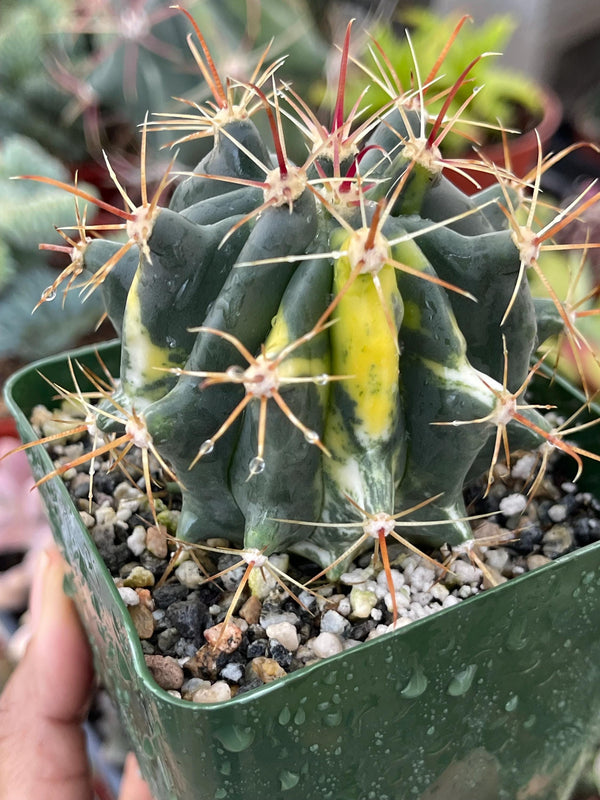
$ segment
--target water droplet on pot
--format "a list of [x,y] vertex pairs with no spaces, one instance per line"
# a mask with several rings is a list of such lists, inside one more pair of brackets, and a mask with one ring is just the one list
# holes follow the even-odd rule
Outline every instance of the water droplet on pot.
[[515,711],[518,705],[519,699],[517,695],[512,695],[505,705],[505,710],[510,712]]
[[471,687],[477,669],[477,665],[470,665],[456,674],[451,681],[448,687],[448,694],[452,696],[460,696],[466,693]]
[[285,791],[291,789],[296,786],[300,778],[298,774],[291,772],[287,770],[284,770],[279,773],[279,779],[281,783],[281,787],[282,791]]
[[255,737],[255,733],[253,729],[249,727],[243,728],[239,726],[233,725],[226,728],[222,728],[214,733],[216,737],[227,751],[236,753],[246,750],[252,743]]
[[343,717],[341,710],[337,710],[330,713],[324,715],[323,720],[324,725],[328,727],[336,727],[340,725],[342,721]]
[[428,682],[427,678],[419,667],[416,666],[407,684],[400,692],[401,696],[407,699],[412,699],[420,696],[426,689]]

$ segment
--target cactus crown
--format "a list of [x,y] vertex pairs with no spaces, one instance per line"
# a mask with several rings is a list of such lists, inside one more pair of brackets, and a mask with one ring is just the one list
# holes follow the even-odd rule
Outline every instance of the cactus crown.
[[[425,111],[426,87],[398,93],[383,108],[362,118],[358,103],[344,119],[344,91],[350,44],[349,25],[342,52],[339,89],[331,127],[327,128],[289,85],[277,81],[280,62],[257,71],[252,81],[237,88],[220,80],[203,42],[191,49],[215,97],[194,121],[186,113],[156,125],[190,132],[180,140],[213,133],[213,148],[175,188],[168,206],[159,205],[167,175],[149,202],[142,169],[142,207],[112,210],[130,237],[125,245],[105,237],[88,238],[85,215],[77,216],[81,242],[67,239],[88,277],[82,286],[100,290],[122,344],[121,371],[116,387],[99,387],[102,400],[94,413],[103,451],[123,444],[143,449],[148,489],[152,483],[148,457],[151,452],[181,485],[182,507],[176,538],[190,543],[223,536],[240,547],[250,570],[283,549],[308,557],[333,579],[357,552],[377,543],[386,564],[386,536],[393,535],[409,545],[461,545],[473,536],[463,498],[464,483],[488,470],[490,489],[495,461],[504,452],[546,444],[572,455],[580,471],[582,456],[596,457],[565,442],[563,429],[552,429],[538,408],[522,399],[543,329],[525,275],[529,268],[543,276],[537,258],[550,237],[600,196],[583,197],[543,228],[536,229],[535,206],[545,162],[540,157],[531,200],[524,181],[482,159],[467,164],[497,175],[496,186],[467,196],[453,186],[446,171],[462,169],[462,162],[445,160],[439,150],[457,118],[446,118],[450,101],[468,79],[468,64],[432,122]],[[544,331],[562,329],[578,349],[585,346],[566,307],[548,283],[549,299],[543,306]],[[285,152],[284,119],[292,119],[306,136],[309,155],[303,165],[292,165]],[[248,111],[265,113],[271,137],[263,138]],[[63,187],[88,202],[93,199],[75,187]],[[234,87],[241,92],[241,105],[232,103]],[[525,226],[518,223],[519,209],[525,209]]]

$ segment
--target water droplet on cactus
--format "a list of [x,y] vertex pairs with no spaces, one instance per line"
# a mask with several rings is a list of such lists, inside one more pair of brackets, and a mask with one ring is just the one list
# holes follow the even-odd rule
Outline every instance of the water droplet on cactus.
[[168,348],[173,350],[176,346],[176,340],[172,337],[167,335],[166,339],[166,343]]
[[316,431],[312,430],[307,430],[304,435],[307,442],[311,444],[316,444],[320,439],[319,435]]
[[214,441],[211,439],[206,439],[202,444],[199,449],[199,456],[209,455],[214,449]]
[[49,285],[42,294],[42,298],[43,302],[50,302],[56,298],[56,292]]
[[227,377],[232,380],[242,380],[244,377],[244,369],[239,366],[235,365],[229,367],[226,371]]
[[323,386],[328,384],[330,379],[330,376],[326,374],[320,374],[322,375],[317,375],[315,378],[315,383],[320,386]]
[[250,477],[262,473],[266,467],[264,459],[258,456],[250,461],[249,465]]

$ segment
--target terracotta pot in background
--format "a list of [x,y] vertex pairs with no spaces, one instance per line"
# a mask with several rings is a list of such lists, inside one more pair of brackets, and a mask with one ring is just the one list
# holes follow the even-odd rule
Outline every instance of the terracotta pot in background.
[[[560,99],[552,90],[545,88],[544,93],[544,111],[542,119],[535,129],[529,130],[519,135],[508,136],[508,154],[512,171],[517,177],[521,178],[528,174],[535,166],[538,158],[538,139],[536,135],[536,129],[542,146],[542,153],[547,152],[549,142],[560,126],[563,116],[563,107]],[[497,143],[484,146],[479,150],[485,158],[500,167],[506,166],[504,144]],[[445,174],[458,188],[468,194],[474,194],[478,189],[470,180],[453,171],[446,170]],[[482,189],[487,187],[496,182],[494,175],[472,170],[463,170],[476,180]]]

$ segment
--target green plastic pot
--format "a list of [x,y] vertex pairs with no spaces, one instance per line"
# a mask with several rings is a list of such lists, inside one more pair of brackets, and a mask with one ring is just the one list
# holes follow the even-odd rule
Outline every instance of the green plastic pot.
[[[405,800],[548,800],[567,799],[582,767],[600,740],[600,542],[567,555],[546,566],[387,635],[218,705],[197,705],[174,698],[155,684],[145,665],[141,647],[127,611],[61,480],[54,478],[41,488],[56,539],[72,569],[69,585],[91,641],[100,678],[113,698],[156,800]],[[39,373],[64,386],[70,385],[66,356],[43,360],[15,374],[6,385],[7,401],[24,441],[35,438],[27,418],[35,403],[51,404],[52,390]],[[42,447],[28,450],[34,474],[39,479],[52,468]],[[112,343],[99,351],[114,375],[118,370],[118,346]],[[93,349],[73,352],[75,358],[97,369]],[[597,486],[598,475],[588,468],[588,475]]]

